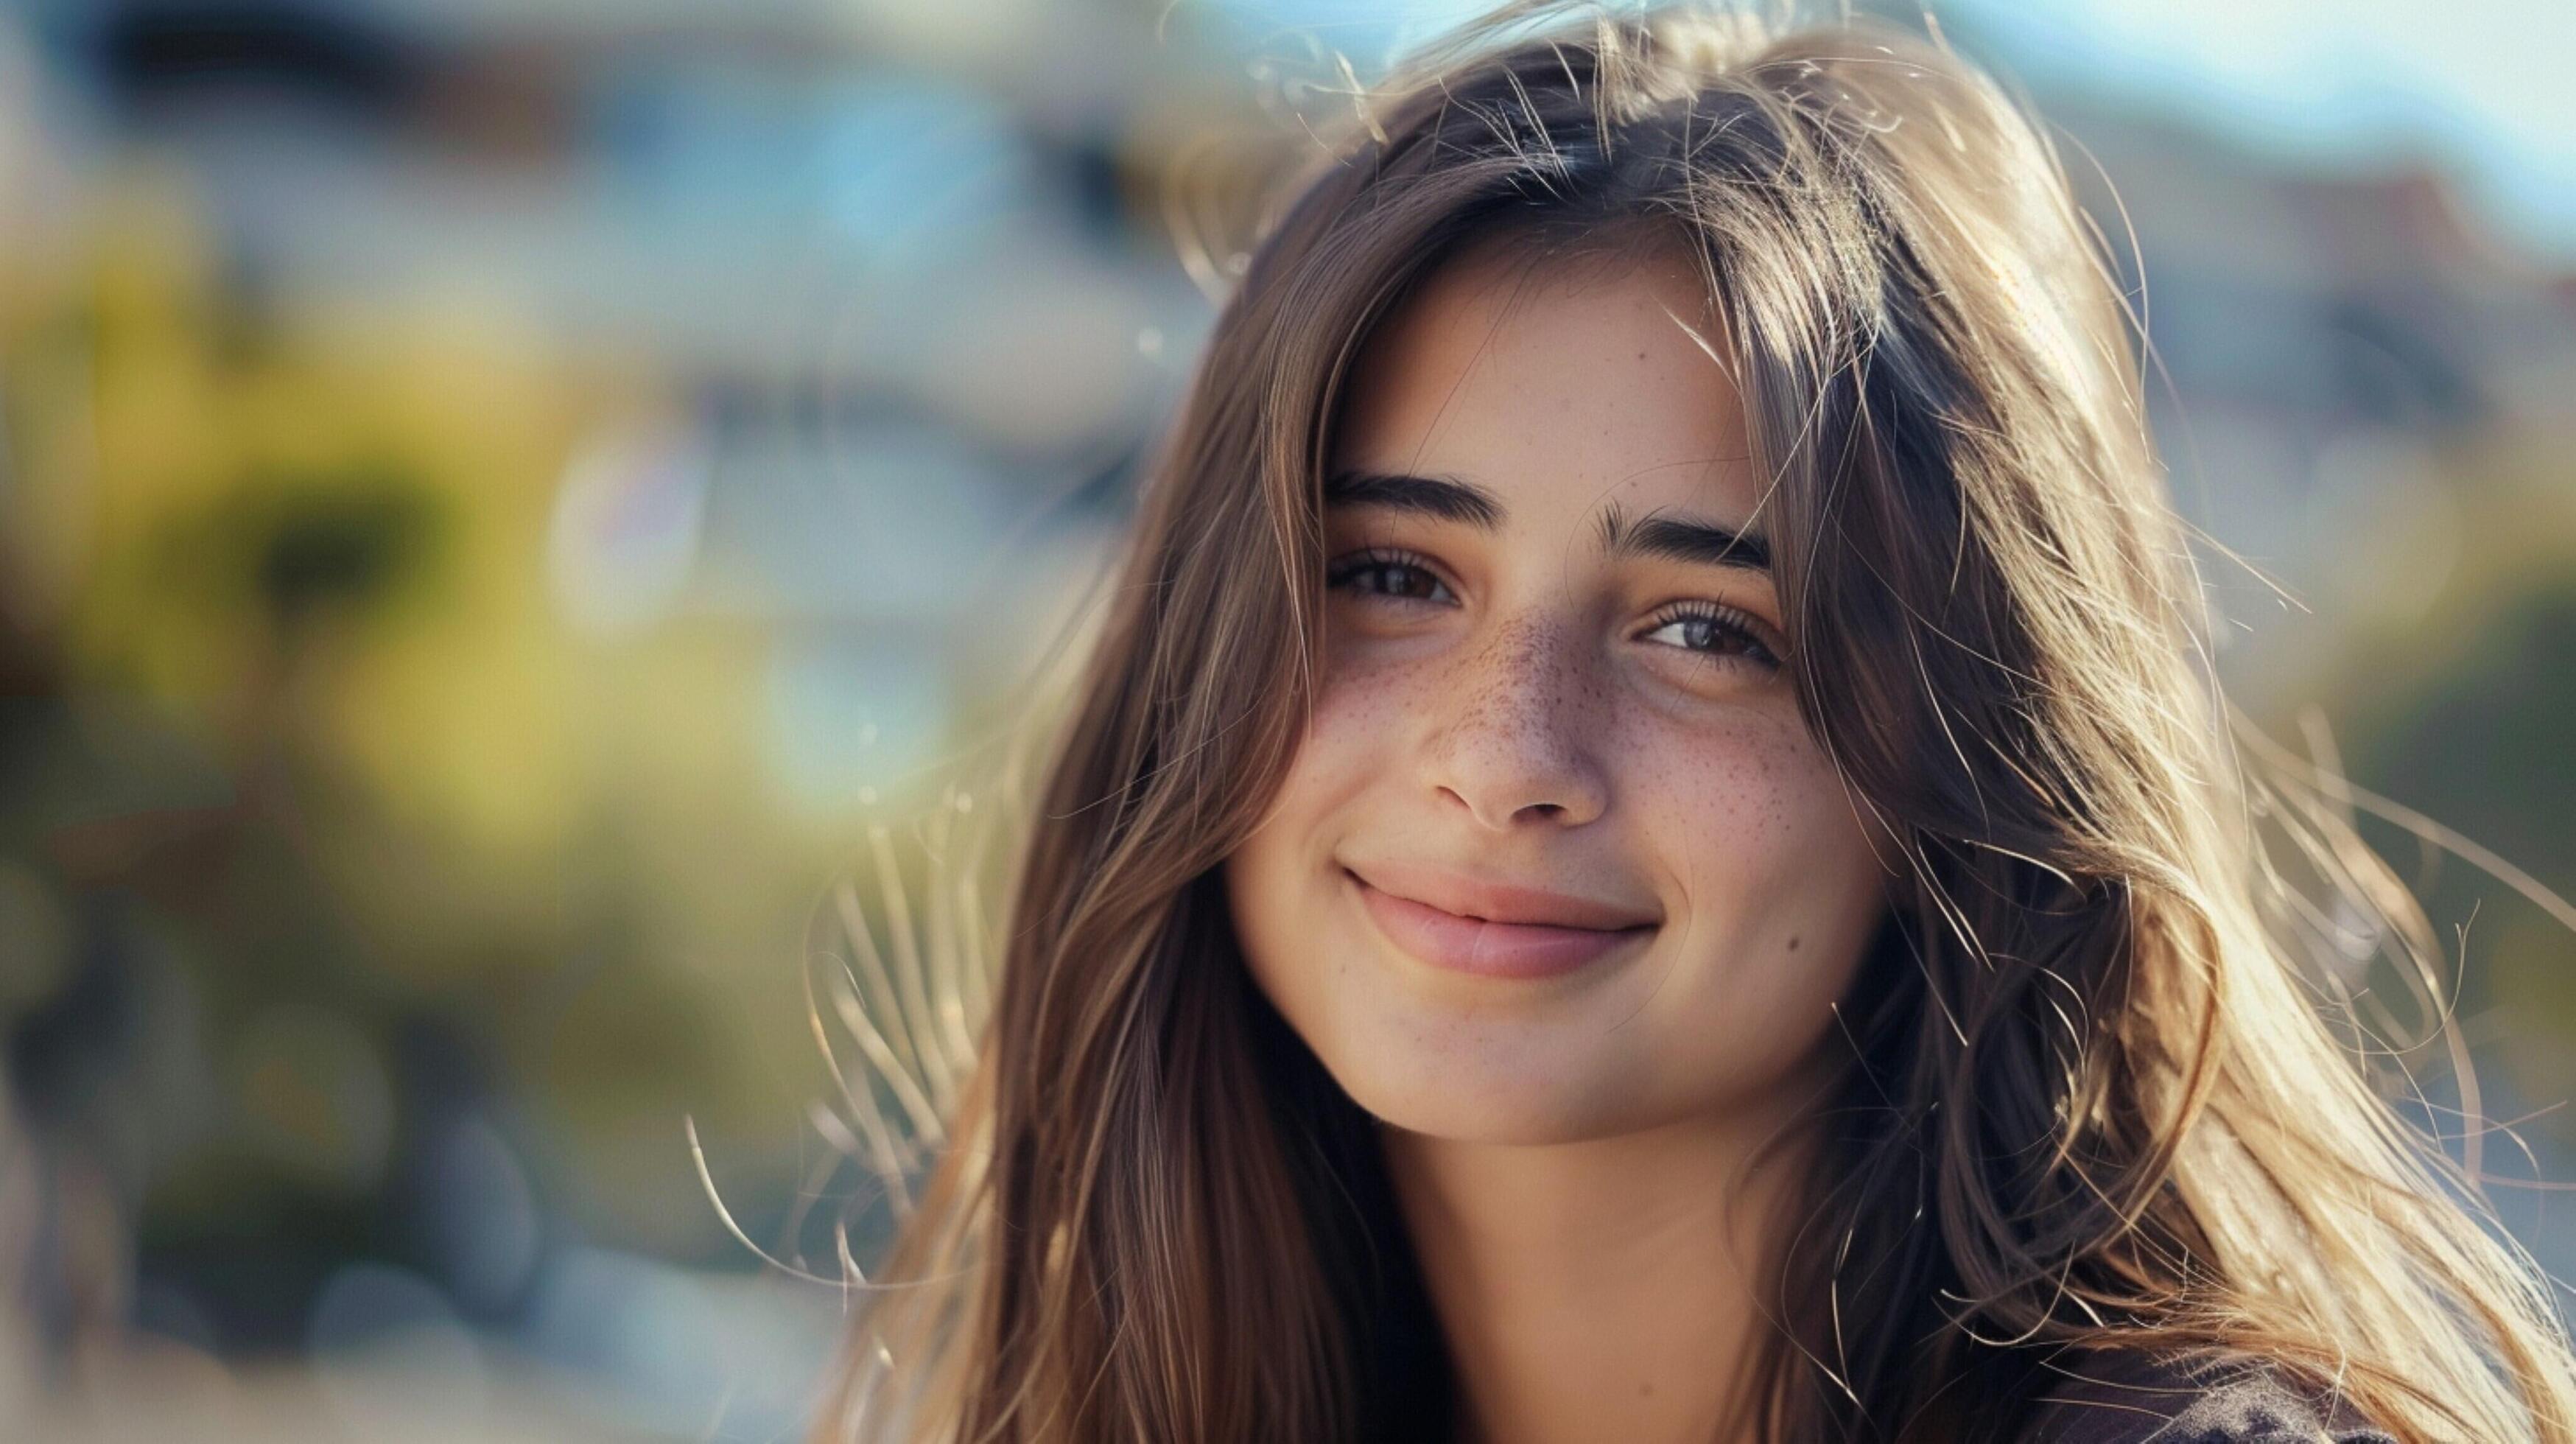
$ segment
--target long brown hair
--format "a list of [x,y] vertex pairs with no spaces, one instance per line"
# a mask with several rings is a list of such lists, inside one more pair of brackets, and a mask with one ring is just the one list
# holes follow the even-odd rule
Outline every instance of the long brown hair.
[[[2369,923],[2384,961],[2433,1005],[2446,969],[2422,910],[2354,829],[2339,779],[2263,742],[2214,685],[2201,586],[2146,429],[2133,316],[2043,128],[1939,39],[1842,16],[1806,26],[1729,12],[1602,13],[1513,5],[1398,71],[1288,190],[1247,255],[1143,494],[1128,554],[1030,804],[987,1010],[905,1023],[840,1008],[875,1068],[846,1091],[852,1143],[886,1166],[904,1225],[862,1285],[847,1361],[816,1437],[962,1440],[1423,1438],[1453,1387],[1370,1127],[1248,981],[1214,872],[1258,821],[1304,728],[1322,583],[1318,470],[1354,354],[1427,272],[1468,243],[1500,238],[1544,260],[1684,243],[1728,320],[1717,348],[1747,402],[1805,722],[1905,857],[1897,905],[1841,1010],[1852,1049],[1743,1418],[1764,1440],[1988,1439],[2009,1425],[2014,1399],[1973,1383],[1998,1360],[2063,1345],[2254,1352],[2328,1385],[2408,1442],[2576,1438],[2576,1364],[2538,1266],[2485,1228],[2476,1180],[2391,1106],[2342,1003],[2352,967],[2326,909]],[[883,971],[862,918],[851,934],[887,1002]]]

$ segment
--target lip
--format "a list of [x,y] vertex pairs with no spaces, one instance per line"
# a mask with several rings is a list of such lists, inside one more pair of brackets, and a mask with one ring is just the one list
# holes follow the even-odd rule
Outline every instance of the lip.
[[1348,866],[1344,870],[1382,933],[1403,952],[1440,969],[1491,978],[1538,979],[1572,973],[1654,932],[1659,921],[1627,909],[1576,896],[1497,883],[1412,866],[1372,865],[1367,876]]

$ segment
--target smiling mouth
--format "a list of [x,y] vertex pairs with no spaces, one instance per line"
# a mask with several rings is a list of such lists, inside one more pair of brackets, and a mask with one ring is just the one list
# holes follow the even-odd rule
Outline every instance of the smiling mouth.
[[1594,926],[1569,920],[1571,916],[1596,916],[1603,910],[1557,898],[1497,907],[1493,911],[1550,918],[1546,921],[1506,921],[1444,908],[1378,887],[1347,866],[1343,873],[1380,931],[1399,951],[1440,970],[1496,979],[1544,979],[1574,973],[1654,934],[1659,924],[1647,922]]

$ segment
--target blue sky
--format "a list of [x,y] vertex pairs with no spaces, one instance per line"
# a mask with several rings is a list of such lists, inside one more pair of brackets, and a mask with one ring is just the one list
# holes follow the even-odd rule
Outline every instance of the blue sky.
[[[2576,263],[2576,0],[1948,0],[1933,3],[1956,31],[1989,37],[2006,63],[2040,96],[2073,87],[2144,110],[2184,115],[2259,148],[2332,163],[2365,163],[2391,155],[2431,159],[2456,175],[2467,197],[2508,239],[2563,264]],[[1250,30],[1303,29],[1347,52],[1363,66],[1403,43],[1486,7],[1477,0],[1210,0]]]
[[2115,89],[2141,105],[2191,115],[2263,147],[2335,161],[2365,161],[2392,153],[2425,155],[2455,172],[2471,200],[2510,237],[2565,261],[2576,261],[2576,0],[2125,0],[1949,0],[1942,10],[1986,25],[2033,90],[2076,84]]

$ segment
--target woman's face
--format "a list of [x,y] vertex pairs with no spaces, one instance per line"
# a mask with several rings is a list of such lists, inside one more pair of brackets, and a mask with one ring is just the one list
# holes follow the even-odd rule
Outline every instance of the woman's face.
[[1230,909],[1256,981],[1355,1101],[1393,1126],[1459,1140],[1548,1143],[1625,1132],[1767,1104],[1829,1057],[1838,1002],[1885,907],[1870,826],[1797,715],[1776,588],[1762,561],[1762,477],[1749,459],[1738,396],[1699,338],[1719,340],[1695,269],[1676,257],[1617,272],[1515,271],[1488,258],[1445,265],[1377,335],[1358,367],[1327,475],[1325,664],[1311,722],[1272,811],[1225,867]]

